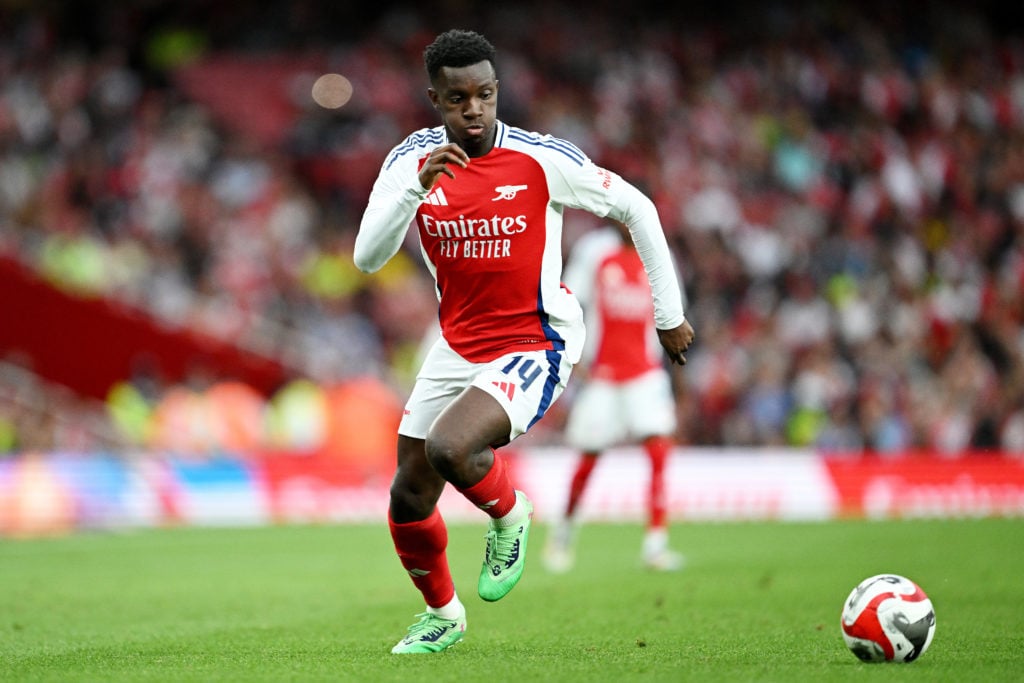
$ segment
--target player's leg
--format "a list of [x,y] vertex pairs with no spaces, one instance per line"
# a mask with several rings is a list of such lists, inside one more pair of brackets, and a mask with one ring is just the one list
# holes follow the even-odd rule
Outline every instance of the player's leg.
[[600,451],[587,451],[580,454],[576,467],[570,482],[569,492],[565,509],[565,518],[569,520],[574,519],[581,500],[585,491],[591,475],[596,465]]
[[614,384],[599,380],[590,380],[576,396],[570,411],[566,428],[566,441],[569,446],[580,452],[569,486],[563,516],[554,523],[548,535],[543,557],[547,570],[557,573],[569,571],[575,563],[575,543],[579,524],[578,511],[601,452],[621,439],[625,434],[625,425],[616,404],[618,400]]
[[669,548],[666,479],[666,469],[674,443],[672,436],[676,423],[670,383],[667,373],[656,371],[645,375],[629,383],[624,390],[628,397],[629,413],[633,431],[640,436],[641,445],[647,456],[650,465],[649,484],[646,500],[646,526],[642,549],[642,560],[648,568],[659,570],[678,570],[683,564],[683,556]]
[[664,529],[667,525],[666,497],[665,486],[665,468],[673,444],[671,438],[666,435],[653,435],[642,440],[642,446],[648,458],[650,466],[649,488],[647,498],[647,524],[649,529]]
[[533,508],[525,493],[514,489],[504,458],[492,450],[506,444],[525,432],[542,417],[561,394],[571,373],[572,366],[563,350],[513,352],[481,367],[469,387],[438,416],[427,439],[427,454],[434,466],[470,500],[490,516],[485,556],[478,582],[478,593],[485,600],[494,601],[502,598],[518,583],[524,569]]
[[465,362],[454,356],[443,342],[437,341],[427,355],[406,406],[399,428],[397,468],[390,489],[389,525],[396,552],[414,584],[423,596],[427,608],[392,651],[396,653],[416,653],[440,651],[459,641],[466,627],[465,611],[457,595],[446,556],[447,530],[436,504],[447,482],[431,465],[426,454],[426,437],[431,424],[444,407],[464,389],[471,374],[465,368]]
[[446,554],[448,535],[444,521],[436,505],[446,481],[432,469],[425,455],[424,440],[398,435],[398,465],[391,486],[391,498],[388,517],[390,531],[399,559],[426,603],[426,610],[410,628],[407,634],[391,651],[396,654],[438,652],[461,640],[466,627],[465,610],[456,594]]
[[684,562],[680,554],[670,549],[669,541],[665,483],[665,474],[666,464],[673,445],[671,438],[664,435],[654,435],[643,440],[642,445],[648,457],[650,465],[650,477],[647,501],[647,525],[643,542],[642,555],[645,565],[652,569],[663,570],[678,570]]
[[471,385],[458,398],[445,408],[431,427],[426,444],[426,453],[432,467],[473,503],[501,526],[513,526],[529,515],[525,501],[520,500],[507,470],[505,461],[494,449],[509,442],[511,427],[509,416],[498,402],[489,394]]
[[579,523],[576,516],[577,511],[591,474],[595,467],[600,454],[596,452],[583,452],[578,459],[574,472],[570,480],[569,491],[563,515],[553,522],[548,532],[543,554],[543,561],[547,570],[554,573],[564,573],[570,571],[575,563],[575,542]]
[[511,423],[508,414],[491,395],[475,386],[470,386],[440,414],[432,426],[427,439],[427,456],[434,468],[469,500],[491,518],[487,535],[487,546],[478,586],[479,596],[489,601],[500,599],[516,585],[524,569],[526,544],[533,507],[523,493],[516,491],[507,470],[505,460],[493,449],[510,441]]

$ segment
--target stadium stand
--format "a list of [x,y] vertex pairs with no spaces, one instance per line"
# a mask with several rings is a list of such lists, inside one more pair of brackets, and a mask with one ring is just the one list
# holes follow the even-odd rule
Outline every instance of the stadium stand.
[[[1024,45],[1017,25],[993,3],[777,4],[695,15],[670,7],[654,19],[639,6],[600,2],[585,16],[561,3],[523,2],[464,17],[460,3],[390,4],[374,9],[319,8],[314,3],[271,1],[251,11],[228,2],[53,3],[39,10],[17,4],[0,7],[0,256],[90,307],[97,299],[142,317],[154,328],[210,337],[279,372],[271,382],[246,373],[244,363],[214,363],[199,389],[242,380],[267,407],[291,381],[311,380],[323,390],[370,376],[400,396],[408,385],[411,361],[436,307],[414,243],[382,273],[368,278],[351,267],[350,249],[368,186],[399,131],[433,123],[418,73],[407,70],[432,31],[471,20],[500,46],[504,118],[511,123],[572,138],[589,154],[651,190],[683,269],[697,341],[690,354],[680,415],[680,441],[705,445],[797,445],[850,454],[928,448],[953,456],[987,449],[1024,453]],[[146,357],[158,367],[157,389],[136,387],[150,409],[196,381],[146,341],[108,365],[103,387],[85,386],[101,354],[82,352],[69,325],[64,348],[87,373],[57,373],[11,331],[35,315],[29,302],[0,326],[0,351],[6,358],[0,416],[0,452],[146,442],[155,431],[126,427],[114,408],[96,414],[96,398],[131,404],[132,369]],[[351,77],[356,95],[341,111],[320,110],[308,97],[312,77],[329,69]],[[568,215],[565,246],[594,225],[584,215]],[[559,411],[535,438],[558,439]],[[0,292],[13,285],[12,269],[0,269]],[[93,426],[69,430],[52,427],[59,422]]]

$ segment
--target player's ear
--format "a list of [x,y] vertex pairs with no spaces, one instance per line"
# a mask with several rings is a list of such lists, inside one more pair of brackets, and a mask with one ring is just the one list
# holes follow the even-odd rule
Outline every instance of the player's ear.
[[430,86],[427,90],[427,94],[428,98],[431,102],[432,106],[436,109],[440,110],[438,95],[435,89]]

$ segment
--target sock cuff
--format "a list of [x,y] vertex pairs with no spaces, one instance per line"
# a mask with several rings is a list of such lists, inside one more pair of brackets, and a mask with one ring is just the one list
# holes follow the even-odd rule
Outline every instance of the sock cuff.
[[400,556],[410,553],[417,553],[427,551],[443,551],[447,546],[448,538],[446,526],[438,508],[435,508],[427,518],[406,523],[395,523],[388,512],[388,522],[391,534],[396,550]]
[[436,523],[441,517],[440,509],[435,506],[432,512],[427,517],[422,520],[416,520],[409,522],[398,523],[393,520],[390,508],[387,513],[387,519],[389,526],[393,528],[404,529],[414,528],[418,525],[425,526],[431,526]]
[[514,505],[516,501],[515,491],[508,476],[504,459],[495,451],[492,467],[479,482],[469,487],[458,489],[466,498],[493,518],[497,519],[507,514]]
[[496,484],[505,473],[505,464],[503,458],[502,459],[496,451],[493,454],[493,459],[492,466],[480,481],[473,485],[459,490],[465,494],[485,489]]

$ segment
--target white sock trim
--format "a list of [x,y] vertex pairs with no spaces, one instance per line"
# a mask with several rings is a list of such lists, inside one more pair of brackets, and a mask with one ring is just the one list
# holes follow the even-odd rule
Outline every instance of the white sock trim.
[[643,551],[647,554],[654,554],[662,552],[668,548],[668,536],[667,529],[663,528],[649,528],[646,533],[643,542]]
[[445,619],[454,620],[458,619],[464,614],[465,609],[456,593],[451,600],[443,606],[435,608],[428,605],[426,609],[427,612]]
[[495,518],[495,524],[499,527],[505,528],[513,526],[519,523],[526,515],[525,506],[523,505],[521,497],[517,494],[515,503],[508,513],[500,518]]

